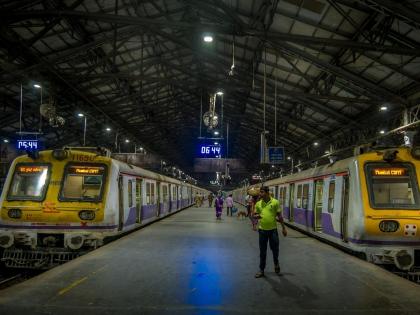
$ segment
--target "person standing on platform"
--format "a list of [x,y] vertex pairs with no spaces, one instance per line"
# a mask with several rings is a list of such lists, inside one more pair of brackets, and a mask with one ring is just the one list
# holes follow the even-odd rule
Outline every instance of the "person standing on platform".
[[226,199],[227,215],[228,216],[229,216],[229,212],[230,212],[230,216],[232,216],[233,201],[232,194],[230,194]]
[[280,275],[279,256],[279,240],[277,228],[277,219],[282,226],[282,232],[283,236],[287,236],[287,232],[282,215],[278,200],[274,199],[270,195],[269,187],[264,186],[260,188],[260,200],[256,203],[254,216],[258,219],[260,219],[258,232],[259,232],[260,263],[259,266],[260,271],[255,274],[256,279],[264,276],[264,270],[266,266],[267,243],[269,243],[273,256],[274,264],[276,273]]
[[212,207],[213,200],[214,198],[213,193],[209,193],[208,198],[209,207]]
[[221,194],[219,193],[215,200],[216,218],[217,220],[221,220],[221,218],[223,207],[223,199]]

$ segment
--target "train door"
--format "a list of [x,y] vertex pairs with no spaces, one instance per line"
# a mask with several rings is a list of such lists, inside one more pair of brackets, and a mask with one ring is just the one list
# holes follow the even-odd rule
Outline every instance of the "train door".
[[123,176],[121,175],[119,175],[118,182],[119,200],[119,206],[118,227],[118,231],[121,231],[123,228],[124,210],[124,197],[123,180]]
[[294,190],[295,184],[290,184],[289,207],[289,222],[293,222],[294,220]]
[[346,176],[343,176],[342,199],[341,220],[341,231],[342,239],[344,242],[348,242],[348,214],[349,194],[349,179],[348,175],[344,175]]
[[161,184],[160,182],[156,182],[157,187],[156,191],[157,195],[156,200],[157,198],[156,205],[156,217],[160,217],[159,216],[161,212],[161,199],[162,201],[161,194]]
[[136,223],[141,223],[141,216],[142,198],[142,188],[141,190],[142,184],[142,180],[138,178],[136,178],[136,193],[135,197],[136,203]]
[[324,181],[322,180],[316,180],[314,186],[314,203],[313,207],[314,211],[314,231],[321,231],[322,229],[322,218],[323,198],[323,189]]

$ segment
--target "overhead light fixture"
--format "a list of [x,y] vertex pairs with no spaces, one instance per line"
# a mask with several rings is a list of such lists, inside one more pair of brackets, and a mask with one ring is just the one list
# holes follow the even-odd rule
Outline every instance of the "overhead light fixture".
[[34,84],[33,87],[39,89],[41,88],[41,85],[38,84]]
[[82,113],[78,113],[77,116],[80,117],[84,117],[84,114]]
[[313,144],[314,146],[318,146],[320,144],[318,142],[314,142]]
[[380,109],[380,111],[385,111],[389,108],[386,106],[381,106]]
[[219,131],[214,131],[214,135],[219,135]]
[[107,126],[106,131],[110,132],[108,131],[111,131],[111,129],[112,128],[108,127]]
[[385,134],[385,130],[380,130],[380,134]]
[[291,157],[289,156],[288,155],[287,160],[291,160]]
[[216,94],[220,96],[224,94],[222,91],[218,91]]
[[125,139],[125,143],[129,143],[131,141],[129,139]]
[[214,145],[218,145],[219,143],[218,142],[214,142]]
[[143,149],[143,147],[138,148],[142,151]]
[[5,143],[9,143],[9,140],[8,139],[4,139],[3,142]]
[[204,42],[205,42],[209,43],[213,41],[213,37],[209,35],[205,35],[203,38]]

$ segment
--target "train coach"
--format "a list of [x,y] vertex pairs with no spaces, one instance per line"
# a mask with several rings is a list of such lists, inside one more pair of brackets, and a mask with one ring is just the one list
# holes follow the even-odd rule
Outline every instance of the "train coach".
[[1,259],[7,267],[47,269],[76,257],[87,251],[102,245],[106,239],[122,234],[189,206],[193,204],[193,198],[196,193],[207,194],[207,191],[193,185],[168,177],[113,159],[107,154],[70,149],[60,149],[40,152],[34,156],[22,156],[15,159],[12,164],[4,186],[0,201],[0,246],[3,250]]
[[[374,150],[326,165],[302,171],[298,173],[267,181],[264,185],[268,186],[282,207],[285,221],[296,228],[362,255],[369,261],[378,264],[393,265],[404,271],[415,271],[420,269],[420,195],[419,190],[420,148],[402,148]],[[233,192],[236,201],[243,203],[247,188],[241,188]]]

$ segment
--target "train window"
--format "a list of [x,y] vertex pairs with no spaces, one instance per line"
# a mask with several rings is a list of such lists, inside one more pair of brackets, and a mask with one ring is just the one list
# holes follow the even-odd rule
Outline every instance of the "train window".
[[307,209],[308,209],[308,205],[309,191],[309,184],[304,184],[302,190],[302,208]]
[[280,187],[279,190],[279,195],[278,197],[279,205],[282,207],[284,203],[283,194],[282,195],[283,189],[283,187]]
[[165,203],[168,202],[168,187],[164,185],[162,187],[163,203],[164,201]]
[[150,196],[151,204],[155,204],[156,203],[155,200],[155,185],[156,184],[152,183],[151,184]]
[[20,163],[16,165],[12,180],[9,189],[7,199],[10,200],[32,200],[41,201],[44,199],[47,188],[48,187],[50,171],[50,166],[46,164]]
[[334,209],[335,190],[335,183],[334,181],[330,181],[329,185],[328,202],[328,211],[329,213],[333,213]]
[[133,191],[132,180],[128,180],[128,206],[131,208],[133,205]]
[[94,201],[97,202],[102,199],[103,190],[106,172],[106,166],[97,164],[75,164],[71,163],[66,166],[65,175],[62,184],[59,200],[64,201],[83,201],[90,202]]
[[296,206],[297,208],[301,208],[302,206],[302,185],[298,185],[297,190],[297,199]]
[[381,209],[419,209],[420,201],[415,169],[412,164],[406,163],[395,164],[383,163],[367,163],[365,166],[365,171],[368,188],[370,204],[372,208]]
[[151,184],[149,182],[147,183],[146,184],[146,204],[149,205],[151,204],[150,193],[151,188],[150,187]]

